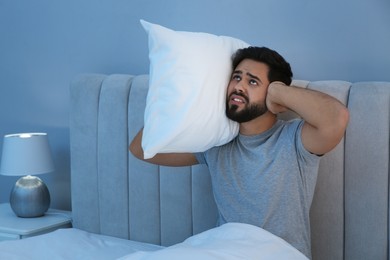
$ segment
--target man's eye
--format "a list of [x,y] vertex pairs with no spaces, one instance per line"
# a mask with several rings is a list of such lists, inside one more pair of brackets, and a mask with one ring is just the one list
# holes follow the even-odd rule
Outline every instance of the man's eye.
[[252,79],[248,82],[252,85],[258,85],[257,81]]
[[232,78],[233,79],[238,81],[242,79],[241,78],[239,75],[233,75]]

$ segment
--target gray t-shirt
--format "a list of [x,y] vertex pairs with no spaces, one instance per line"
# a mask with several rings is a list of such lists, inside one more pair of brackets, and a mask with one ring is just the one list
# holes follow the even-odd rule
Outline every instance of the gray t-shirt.
[[316,182],[320,157],[310,153],[304,148],[301,140],[302,120],[294,120],[287,122],[279,120],[272,128],[263,133],[253,136],[245,136],[240,134],[230,142],[222,146],[212,148],[204,153],[197,153],[196,157],[199,163],[208,165],[211,176],[213,191],[219,214],[218,225],[230,222],[246,223],[258,226],[282,238],[310,258],[311,254],[310,245],[310,232],[309,211],[313,196]]

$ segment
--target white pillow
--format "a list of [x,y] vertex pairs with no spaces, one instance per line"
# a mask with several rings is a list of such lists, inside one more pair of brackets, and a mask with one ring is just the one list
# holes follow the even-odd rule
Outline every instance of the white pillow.
[[247,47],[248,44],[238,39],[225,36],[218,36],[206,33],[176,31],[141,20],[141,24],[148,34],[149,40],[150,78],[144,121],[144,126],[142,144],[145,159],[151,158],[157,153],[184,152],[202,152],[214,146],[224,145],[236,136],[238,132],[238,123],[229,120],[225,115],[226,89],[231,75],[231,56],[237,49]]

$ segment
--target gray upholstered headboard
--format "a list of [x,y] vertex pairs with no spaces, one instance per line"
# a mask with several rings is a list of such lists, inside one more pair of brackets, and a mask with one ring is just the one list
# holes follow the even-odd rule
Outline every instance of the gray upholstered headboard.
[[[135,159],[128,151],[128,146],[133,137],[143,125],[143,115],[148,87],[148,76],[112,75],[85,74],[78,77],[71,83],[71,165],[73,227],[96,233],[164,245],[170,245],[181,241],[187,237],[212,227],[216,224],[216,210],[211,191],[210,181],[207,168],[203,166],[172,168],[155,166]],[[294,81],[298,85],[327,92],[347,104],[351,113],[351,118],[345,139],[330,153],[324,156],[321,162],[319,176],[311,212],[313,259],[387,259],[388,254],[389,204],[388,192],[389,152],[390,83],[369,82],[352,84],[340,81],[326,81],[318,82]],[[285,114],[287,118],[294,115]]]
[[216,211],[210,188],[210,184],[207,167],[202,166],[176,168],[155,166],[138,160],[128,152],[128,144],[143,125],[143,115],[148,87],[148,76],[113,75],[108,77],[101,75],[82,75],[73,82],[71,88],[71,173],[73,225],[87,231],[164,245],[174,244],[193,234],[203,231],[215,225],[216,221]]

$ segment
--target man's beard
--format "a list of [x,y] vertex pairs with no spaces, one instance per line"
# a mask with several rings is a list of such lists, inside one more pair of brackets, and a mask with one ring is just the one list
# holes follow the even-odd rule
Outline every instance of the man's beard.
[[[237,105],[232,105],[230,108],[227,100],[226,105],[226,116],[230,119],[239,123],[242,123],[250,121],[262,115],[268,111],[267,107],[266,107],[265,103],[257,103],[253,104],[251,103],[247,103],[248,105],[240,111],[237,111],[238,107]],[[245,96],[244,98],[248,101],[248,100]]]

